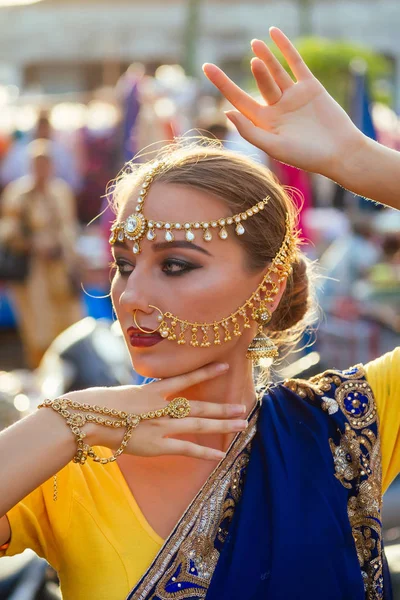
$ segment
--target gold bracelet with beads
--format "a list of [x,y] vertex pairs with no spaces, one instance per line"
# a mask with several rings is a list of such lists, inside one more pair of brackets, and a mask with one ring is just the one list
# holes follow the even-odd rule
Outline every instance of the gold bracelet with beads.
[[[165,408],[137,415],[114,409],[83,403],[64,398],[53,400],[44,400],[37,408],[51,408],[63,417],[75,437],[77,444],[77,452],[72,461],[84,465],[88,457],[103,465],[115,461],[124,451],[135,428],[139,425],[140,421],[169,416],[173,418],[182,418],[188,415],[190,411],[190,406],[187,400],[183,398],[176,398],[168,403]],[[120,446],[112,456],[108,458],[99,457],[94,451],[92,447],[84,442],[86,435],[81,429],[87,423],[93,423],[107,427],[116,428],[125,428],[124,436]],[[83,412],[77,413],[70,412],[68,408]],[[94,415],[105,415],[105,417]]]

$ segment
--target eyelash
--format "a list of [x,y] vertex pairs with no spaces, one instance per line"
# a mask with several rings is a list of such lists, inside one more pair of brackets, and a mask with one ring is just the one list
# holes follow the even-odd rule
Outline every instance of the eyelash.
[[[162,265],[164,273],[168,276],[174,277],[183,275],[184,273],[189,272],[200,267],[179,259],[166,259]],[[135,267],[130,263],[124,260],[117,260],[112,263],[112,268],[117,270],[118,273],[122,276],[129,276]],[[171,271],[165,270],[165,267],[170,267],[172,266],[177,266],[181,268],[177,271]],[[124,267],[131,268],[127,271],[124,271]]]

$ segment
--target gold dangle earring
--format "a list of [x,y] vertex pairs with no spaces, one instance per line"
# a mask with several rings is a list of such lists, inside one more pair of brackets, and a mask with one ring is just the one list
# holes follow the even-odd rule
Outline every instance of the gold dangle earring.
[[256,336],[253,340],[248,348],[246,355],[246,358],[252,360],[255,365],[259,365],[261,360],[261,359],[272,358],[272,359],[278,357],[278,349],[274,342],[264,333],[263,328],[272,318],[272,314],[262,302],[260,308],[253,310],[252,317],[258,324],[258,330]]

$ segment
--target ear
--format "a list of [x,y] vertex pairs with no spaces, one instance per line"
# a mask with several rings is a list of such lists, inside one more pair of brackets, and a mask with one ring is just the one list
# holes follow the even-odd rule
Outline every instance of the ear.
[[278,287],[278,291],[274,298],[274,299],[273,303],[269,304],[269,309],[272,314],[277,308],[286,289],[287,281],[287,279],[283,280],[284,281],[279,281],[279,276],[275,273],[271,274],[271,278],[274,282],[277,287]]

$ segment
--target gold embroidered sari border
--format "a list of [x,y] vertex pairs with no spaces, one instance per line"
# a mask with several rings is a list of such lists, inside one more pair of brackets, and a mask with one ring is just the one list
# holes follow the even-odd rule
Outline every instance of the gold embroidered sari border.
[[[227,452],[226,456],[223,460],[215,469],[188,507],[178,522],[174,529],[165,541],[154,560],[142,578],[141,582],[135,591],[135,600],[146,600],[148,594],[162,576],[171,560],[190,531],[193,527],[200,512],[204,504],[213,492],[220,481],[224,478],[253,438],[256,432],[257,419],[261,402],[258,400],[249,417],[249,425],[246,430],[238,434],[233,441]],[[126,599],[131,598],[132,590]]]

